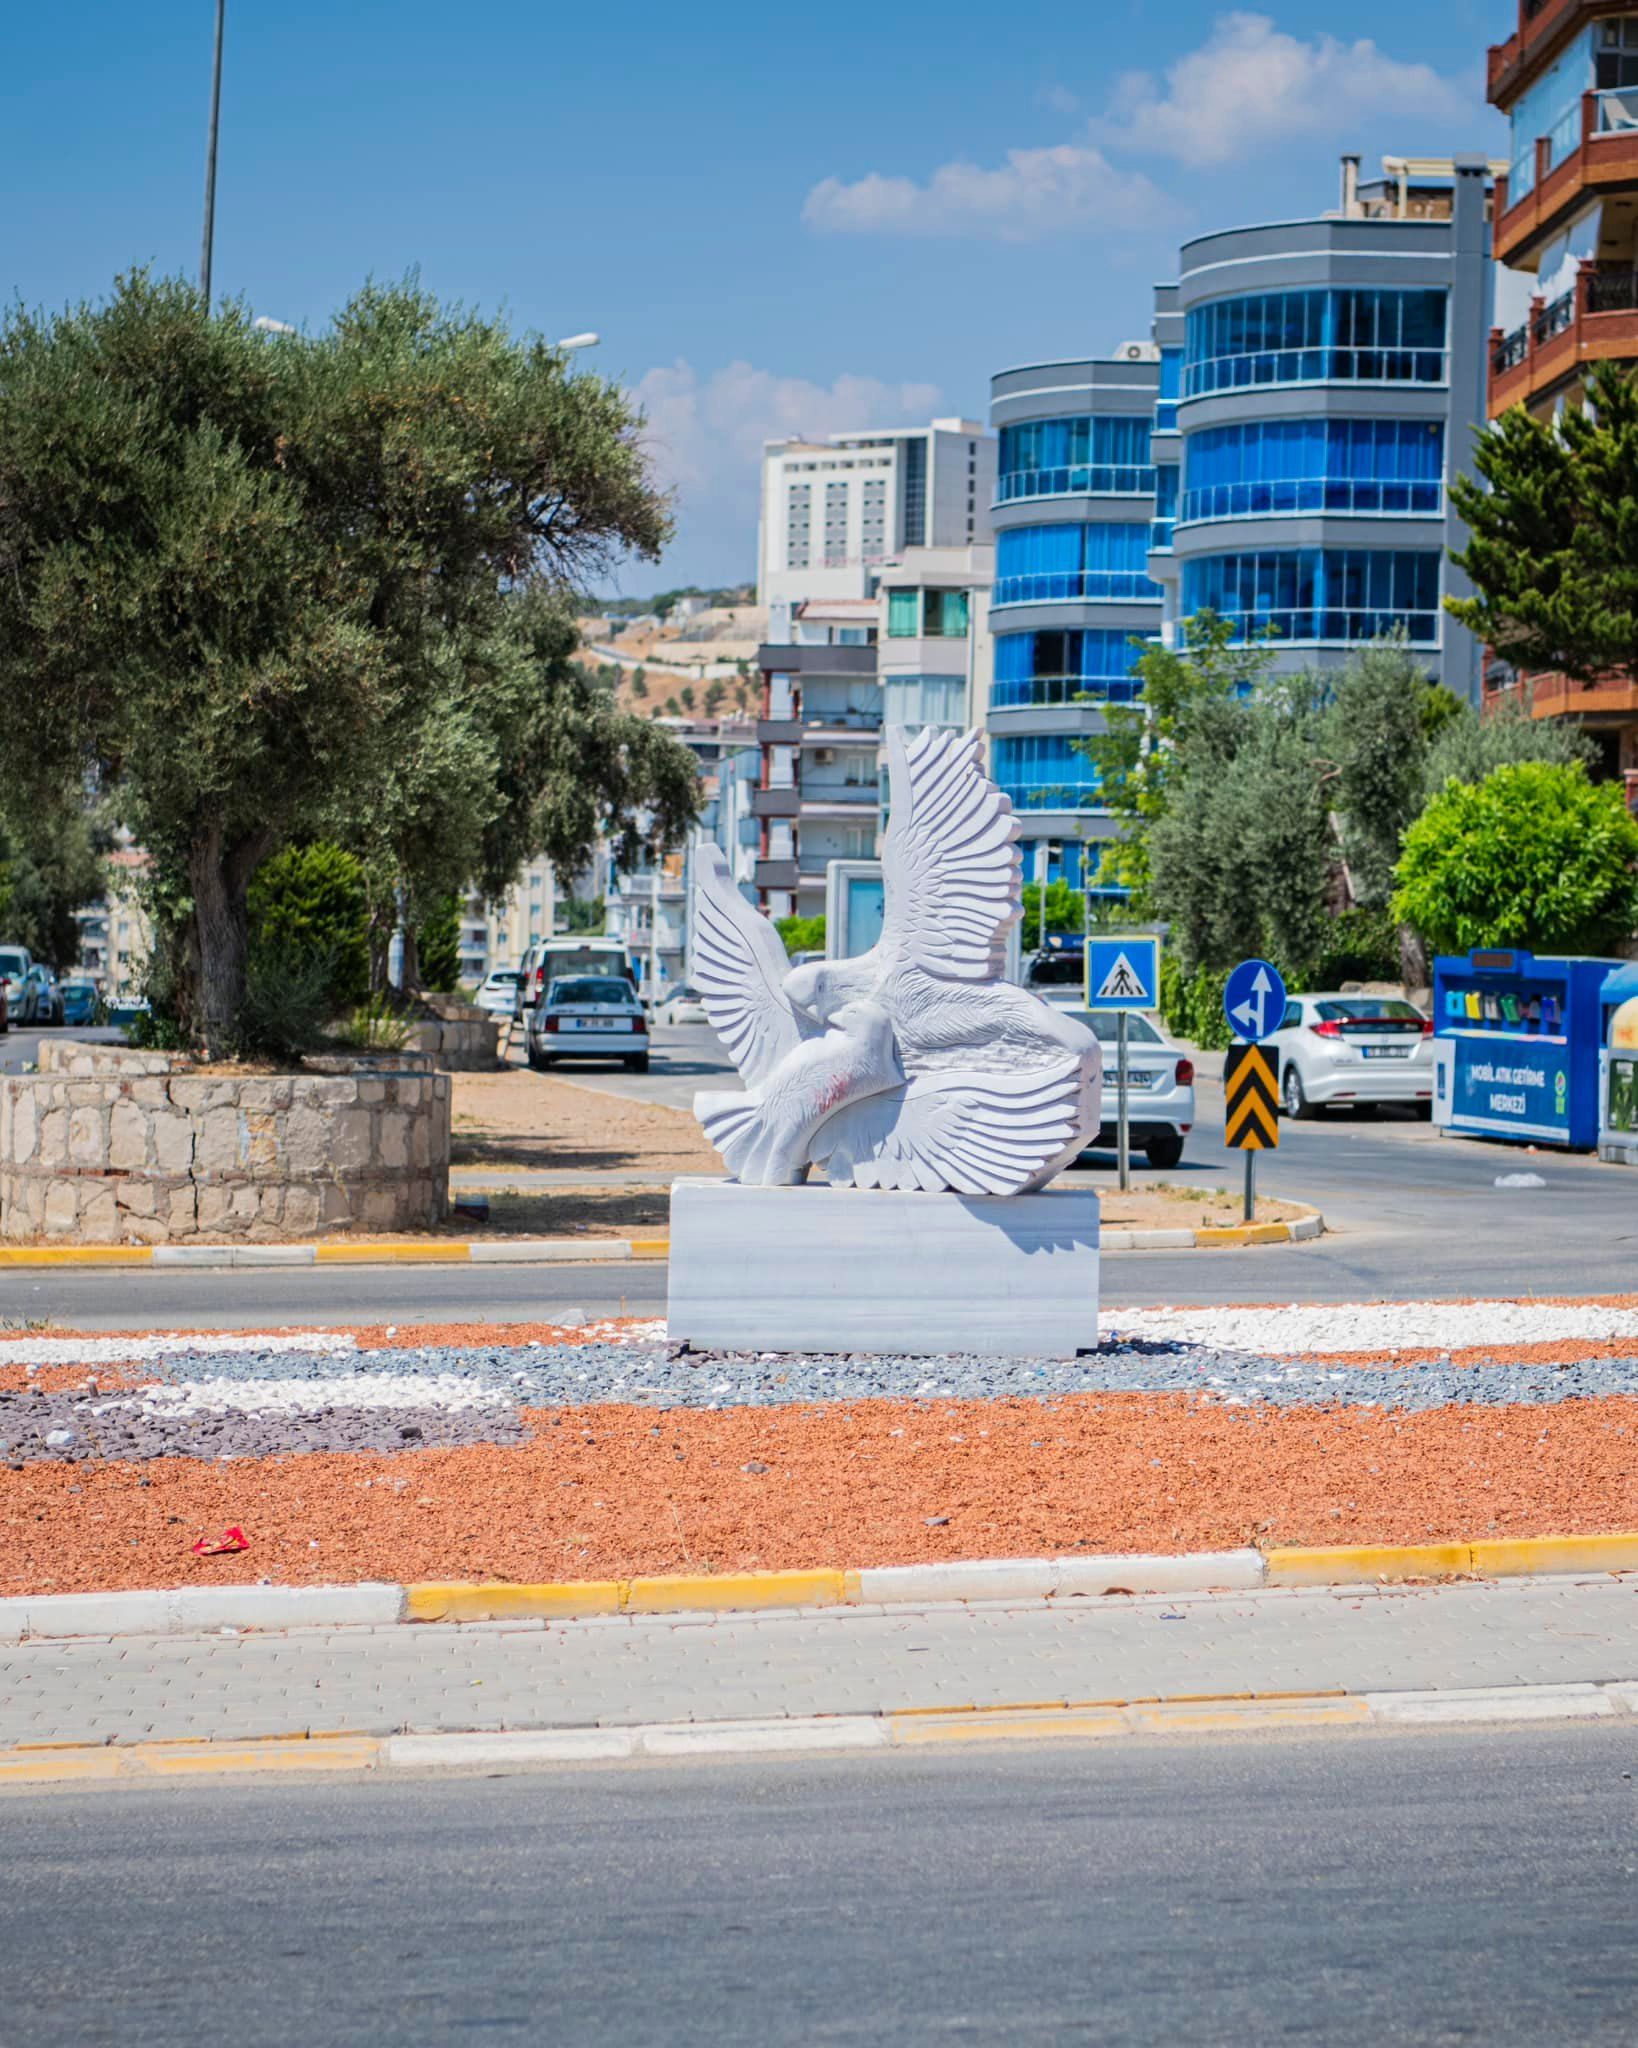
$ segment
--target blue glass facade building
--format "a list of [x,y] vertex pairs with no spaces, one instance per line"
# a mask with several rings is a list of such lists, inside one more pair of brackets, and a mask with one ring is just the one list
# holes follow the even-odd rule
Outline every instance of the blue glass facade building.
[[995,656],[988,700],[991,771],[1021,816],[1026,880],[1042,870],[1078,886],[1098,861],[1098,844],[1111,830],[1092,765],[1075,743],[1102,729],[1102,705],[1132,699],[1135,645],[1159,633],[1163,593],[1151,570],[1159,494],[1175,500],[1176,460],[1164,486],[1157,463],[1154,410],[1162,395],[1162,365],[1152,347],[1142,344],[1115,360],[1044,363],[1003,373],[992,380],[992,419],[1000,438],[994,521],[996,554],[990,616]]
[[1361,640],[1402,629],[1428,671],[1476,702],[1482,650],[1443,610],[1443,598],[1467,589],[1448,557],[1466,538],[1449,505],[1448,482],[1466,466],[1484,411],[1484,370],[1490,315],[1486,165],[1478,158],[1456,160],[1442,203],[1410,211],[1345,206],[1339,215],[1208,235],[1184,246],[1173,312],[1182,342],[1177,408],[1180,484],[1168,546],[1151,555],[1151,571],[1166,589],[1164,634],[1204,607],[1230,618],[1246,635],[1272,627],[1280,668],[1339,666]]

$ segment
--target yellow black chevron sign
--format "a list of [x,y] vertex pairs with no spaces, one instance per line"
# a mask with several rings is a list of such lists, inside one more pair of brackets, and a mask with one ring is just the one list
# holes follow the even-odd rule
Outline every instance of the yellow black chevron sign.
[[1232,1149],[1277,1149],[1279,1142],[1276,1081],[1273,1054],[1263,1046],[1237,1044],[1229,1049],[1225,1063],[1226,1123],[1226,1144]]

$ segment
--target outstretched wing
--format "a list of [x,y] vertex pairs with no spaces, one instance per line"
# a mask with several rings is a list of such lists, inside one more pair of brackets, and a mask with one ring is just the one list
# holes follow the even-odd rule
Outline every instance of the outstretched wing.
[[1040,1186],[1080,1150],[1097,1121],[1098,1062],[1092,1056],[1021,1074],[936,1072],[918,1076],[906,1086],[847,1105],[826,1121],[810,1144],[832,1181],[868,1188],[946,1190],[973,1195],[1010,1195]]
[[1021,864],[1011,803],[980,767],[982,740],[979,733],[927,727],[910,739],[900,727],[886,728],[891,778],[891,814],[883,851],[885,897],[882,953],[891,961],[914,960],[934,974],[961,980],[986,981],[998,978],[1004,968],[1004,933],[1021,913]]
[[708,843],[699,847],[696,864],[694,979],[711,1025],[729,1051],[748,1088],[757,1088],[789,1051],[815,1032],[791,1005],[782,987],[790,962],[774,925],[752,908],[736,888],[721,850]]

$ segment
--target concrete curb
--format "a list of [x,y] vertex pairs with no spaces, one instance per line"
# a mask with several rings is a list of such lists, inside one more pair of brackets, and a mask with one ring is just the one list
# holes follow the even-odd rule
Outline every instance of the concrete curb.
[[601,1263],[665,1259],[670,1251],[668,1237],[632,1239],[494,1239],[463,1241],[418,1240],[353,1243],[341,1240],[315,1244],[279,1245],[39,1246],[0,1247],[0,1269],[77,1267],[133,1267],[208,1269],[323,1265],[540,1263],[545,1262]]
[[999,1559],[922,1565],[521,1584],[502,1582],[377,1582],[348,1586],[231,1586],[0,1598],[0,1642],[35,1637],[157,1635],[225,1628],[264,1629],[650,1616],[1085,1598],[1145,1594],[1205,1594],[1228,1591],[1638,1571],[1638,1533],[1432,1545],[1251,1549],[1169,1555],[1109,1554],[1029,1560]]
[[223,1776],[462,1768],[513,1771],[539,1766],[678,1758],[820,1754],[1014,1743],[1261,1733],[1278,1730],[1638,1719],[1638,1681],[1435,1691],[1280,1693],[1033,1702],[851,1715],[362,1736],[340,1731],[246,1739],[153,1741],[124,1745],[30,1744],[0,1751],[0,1788]]
[[[490,1239],[463,1241],[420,1240],[355,1243],[343,1240],[297,1245],[0,1246],[0,1269],[118,1267],[209,1269],[286,1267],[314,1265],[576,1263],[663,1261],[669,1258],[668,1235],[629,1239]],[[1324,1234],[1324,1218],[1317,1215],[1293,1221],[1193,1230],[1102,1230],[1099,1245],[1105,1251],[1213,1248],[1309,1241]]]

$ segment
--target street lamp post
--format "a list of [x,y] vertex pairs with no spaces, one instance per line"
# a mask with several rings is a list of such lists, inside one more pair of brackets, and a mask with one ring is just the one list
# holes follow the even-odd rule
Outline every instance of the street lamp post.
[[200,290],[208,313],[211,304],[216,174],[223,44],[225,19],[225,0],[217,0],[211,102],[208,136],[200,280]]

